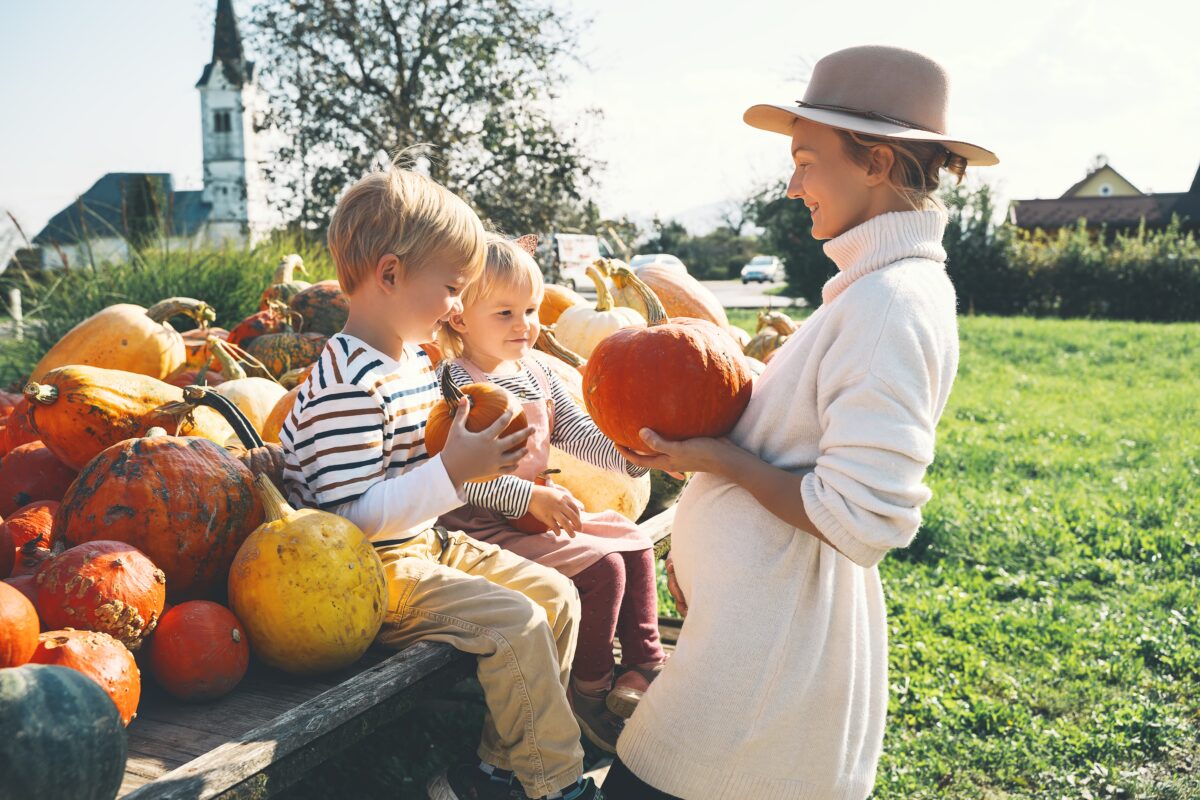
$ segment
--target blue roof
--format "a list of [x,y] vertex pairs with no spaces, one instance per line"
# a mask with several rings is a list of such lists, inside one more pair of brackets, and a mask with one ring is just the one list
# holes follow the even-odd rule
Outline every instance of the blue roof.
[[129,236],[126,219],[127,204],[147,177],[159,190],[160,196],[167,198],[167,213],[170,223],[168,233],[174,236],[191,237],[202,227],[211,212],[211,204],[202,202],[202,191],[174,191],[171,175],[164,173],[107,173],[73,203],[52,217],[43,230],[34,237],[33,243],[39,245],[54,243],[73,244],[87,237]]

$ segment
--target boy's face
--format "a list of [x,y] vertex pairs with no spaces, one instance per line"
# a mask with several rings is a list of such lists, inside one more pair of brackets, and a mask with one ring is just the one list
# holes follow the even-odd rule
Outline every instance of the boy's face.
[[493,291],[489,297],[474,302],[459,315],[454,316],[455,328],[460,330],[472,356],[501,361],[514,361],[524,357],[529,353],[540,332],[539,310],[542,291],[503,286]]
[[468,282],[463,270],[454,264],[434,261],[430,266],[404,274],[397,283],[397,291],[392,293],[392,324],[397,334],[404,342],[414,344],[433,341],[439,324],[448,319],[451,313],[461,311],[459,296]]

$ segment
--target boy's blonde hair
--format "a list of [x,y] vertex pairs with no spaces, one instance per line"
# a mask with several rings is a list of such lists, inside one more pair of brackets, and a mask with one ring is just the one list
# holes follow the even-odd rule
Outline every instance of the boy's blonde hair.
[[892,168],[887,178],[889,185],[916,210],[921,210],[931,203],[937,204],[936,192],[940,185],[941,170],[945,169],[961,183],[967,165],[966,158],[949,152],[943,145],[935,142],[907,141],[863,134],[839,129],[835,129],[841,139],[847,156],[861,168],[869,165],[871,149],[878,145],[886,145],[892,149],[895,156]]
[[[486,256],[482,274],[461,293],[461,302],[464,309],[493,295],[498,290],[510,288],[519,291],[527,291],[539,302],[544,290],[544,282],[540,268],[532,256],[515,242],[496,234],[489,234],[486,247]],[[463,337],[448,324],[444,322],[438,330],[438,343],[447,359],[462,356],[464,349]]]
[[366,176],[351,186],[337,204],[328,232],[328,244],[335,263],[337,278],[346,294],[352,293],[375,268],[381,258],[390,253],[398,258],[404,272],[425,267],[433,259],[440,258],[462,265],[467,280],[472,280],[482,271],[487,234],[478,216],[461,198],[428,177],[395,165]]

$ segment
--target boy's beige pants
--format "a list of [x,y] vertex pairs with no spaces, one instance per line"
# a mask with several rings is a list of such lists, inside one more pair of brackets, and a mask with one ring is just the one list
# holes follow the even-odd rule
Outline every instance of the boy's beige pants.
[[578,595],[573,583],[562,574],[459,532],[450,532],[445,548],[436,531],[430,530],[402,543],[377,547],[389,586],[389,606],[378,642],[396,650],[422,640],[441,641],[478,656],[478,679],[484,691],[487,708],[478,755],[490,764],[513,771],[528,795],[539,797],[571,785],[583,772],[579,730],[565,693],[575,649],[580,610]]

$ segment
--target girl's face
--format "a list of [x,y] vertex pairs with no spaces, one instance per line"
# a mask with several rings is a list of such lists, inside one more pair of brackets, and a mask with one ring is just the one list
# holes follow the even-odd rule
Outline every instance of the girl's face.
[[538,311],[542,298],[540,289],[523,289],[516,287],[497,287],[489,297],[475,301],[460,314],[452,316],[452,323],[462,336],[470,357],[486,369],[495,368],[491,362],[515,361],[528,355],[540,332]]
[[869,169],[856,164],[846,155],[841,138],[833,128],[803,119],[797,119],[794,125],[791,145],[794,171],[788,186],[788,198],[802,200],[809,209],[813,220],[812,236],[817,239],[830,239],[843,233],[875,215],[880,181]]

